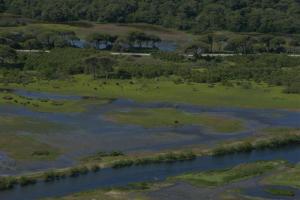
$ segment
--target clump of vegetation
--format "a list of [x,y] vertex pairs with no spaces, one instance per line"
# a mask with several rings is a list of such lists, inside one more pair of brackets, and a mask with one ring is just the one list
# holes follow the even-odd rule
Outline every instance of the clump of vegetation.
[[44,181],[47,182],[51,182],[57,180],[59,180],[66,177],[66,173],[62,172],[50,171],[46,172],[45,172],[43,176]]
[[145,165],[149,164],[168,163],[172,163],[180,161],[187,161],[196,159],[196,155],[192,152],[186,152],[182,153],[170,153],[159,155],[160,156],[142,158],[132,159],[120,160],[113,163],[112,167],[115,168],[119,168],[128,167],[134,165]]
[[90,171],[89,170],[86,166],[81,166],[83,167],[74,167],[69,170],[69,172],[68,172],[70,177],[77,177],[77,176],[86,174]]
[[36,183],[37,181],[35,178],[22,176],[18,181],[18,183],[22,186],[32,185]]
[[253,150],[268,149],[274,149],[279,148],[290,145],[299,144],[300,142],[300,135],[296,133],[297,134],[287,133],[289,134],[285,134],[277,135],[263,139],[258,139],[257,141],[253,141],[252,143],[248,141],[243,142],[239,142],[231,144],[222,145],[217,147],[213,150],[213,155],[223,155],[236,153],[245,152],[249,152]]
[[119,151],[106,152],[100,151],[101,152],[97,152],[96,154],[86,157],[81,160],[86,161],[100,161],[104,158],[109,157],[115,157],[124,156],[125,154],[123,152]]
[[295,196],[295,192],[293,190],[283,189],[272,188],[269,188],[265,189],[266,192],[273,195],[278,196],[284,196],[291,197]]
[[49,156],[50,154],[50,152],[46,150],[38,150],[40,151],[35,151],[31,154],[34,156]]
[[17,180],[15,178],[11,177],[3,177],[1,178],[0,179],[0,190],[3,190],[12,189],[17,182]]
[[127,188],[131,190],[145,190],[150,189],[151,185],[150,183],[145,182],[142,182],[138,183],[133,183],[129,184]]
[[223,155],[236,153],[243,152],[249,152],[255,149],[255,147],[249,142],[239,142],[239,143],[232,145],[222,145],[218,147],[216,147],[213,151],[213,155]]
[[97,172],[100,171],[101,167],[100,169],[99,165],[93,165],[91,168],[92,173],[93,172]]

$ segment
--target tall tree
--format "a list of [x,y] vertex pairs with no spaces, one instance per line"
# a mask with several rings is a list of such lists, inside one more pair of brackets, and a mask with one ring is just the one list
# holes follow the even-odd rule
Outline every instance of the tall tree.
[[2,45],[0,45],[0,63],[2,64],[6,63],[10,63],[14,61],[17,57],[17,55],[16,51],[12,48],[8,46]]
[[105,77],[107,80],[108,78],[110,73],[113,72],[113,66],[117,63],[110,57],[103,56],[99,57],[97,56],[93,56],[86,59],[85,59],[84,63],[86,67],[85,68],[87,73],[92,74],[93,78],[96,79],[100,77]]

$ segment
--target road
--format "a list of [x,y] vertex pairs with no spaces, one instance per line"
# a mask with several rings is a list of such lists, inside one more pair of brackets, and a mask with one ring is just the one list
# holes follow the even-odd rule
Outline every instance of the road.
[[[117,56],[136,56],[145,57],[153,55],[150,53],[137,53],[125,52],[127,53],[119,52],[112,52],[109,54]],[[201,56],[206,57],[227,57],[239,55],[244,55],[242,54],[233,54],[215,53],[208,53],[204,54],[201,54]],[[16,50],[17,52],[24,53],[50,53],[50,50]],[[288,54],[288,56],[293,57],[300,57],[300,54]],[[186,57],[194,57],[194,55],[190,54],[185,54]]]

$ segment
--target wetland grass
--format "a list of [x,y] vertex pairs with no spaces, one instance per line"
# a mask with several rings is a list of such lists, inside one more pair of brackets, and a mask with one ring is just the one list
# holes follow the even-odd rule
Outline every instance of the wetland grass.
[[272,170],[276,169],[281,166],[283,166],[287,163],[284,161],[260,161],[252,163],[241,164],[232,168],[220,170],[215,170],[196,173],[198,172],[188,173],[170,178],[172,180],[186,181],[195,185],[200,186],[217,186],[222,185],[241,180],[250,178],[252,177],[261,175]]
[[156,156],[152,157],[139,158],[135,159],[126,159],[117,161],[112,164],[112,168],[118,168],[129,167],[135,165],[135,166],[142,165],[154,164],[165,163],[173,163],[183,161],[188,161],[196,159],[196,154],[195,154],[192,152],[185,152],[181,153],[169,153]]
[[258,139],[255,141],[251,142],[247,141],[237,142],[232,144],[228,144],[219,146],[212,150],[212,154],[218,156],[229,154],[239,153],[246,152],[250,152],[254,150],[275,149],[291,145],[299,144],[300,142],[300,135],[296,132],[295,134],[291,133],[287,134],[277,135],[267,138]]
[[146,128],[152,128],[168,126],[175,127],[187,125],[198,125],[210,129],[219,133],[236,133],[244,130],[244,123],[242,120],[231,118],[226,118],[222,116],[213,115],[207,114],[194,114],[180,111],[176,109],[170,108],[157,108],[155,109],[134,109],[129,112],[115,112],[107,114],[107,119],[120,123],[125,124],[132,124],[142,126]]
[[293,197],[295,196],[295,192],[293,190],[283,189],[272,188],[268,188],[264,190],[266,191],[264,192],[266,192],[272,195],[276,196],[280,196]]

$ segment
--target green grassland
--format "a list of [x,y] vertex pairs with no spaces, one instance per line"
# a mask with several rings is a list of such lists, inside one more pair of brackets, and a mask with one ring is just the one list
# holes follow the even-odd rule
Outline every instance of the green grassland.
[[285,189],[279,189],[269,188],[265,190],[266,192],[272,195],[279,196],[285,196],[290,197],[295,196],[295,195],[294,191],[289,190]]
[[190,173],[171,178],[180,181],[185,181],[194,185],[201,186],[217,186],[241,180],[250,178],[256,176],[258,176],[284,165],[286,163],[283,161],[259,161],[259,162],[243,164],[237,166],[230,169],[212,171],[196,173]]
[[64,126],[57,124],[29,118],[17,116],[0,116],[0,150],[8,154],[8,156],[16,160],[24,161],[47,160],[53,160],[57,158],[61,154],[61,150],[55,148],[49,145],[39,141],[36,138],[32,133],[46,133],[51,130],[54,131]]
[[24,133],[28,132],[33,133],[41,133],[41,132],[45,133],[49,130],[55,131],[61,128],[65,128],[62,124],[58,124],[58,123],[43,121],[44,120],[33,119],[29,117],[13,116],[0,116],[0,126],[1,128],[0,133]]
[[[189,83],[177,84],[169,79],[164,79],[164,78],[152,80],[146,79],[130,80],[93,80],[91,77],[84,75],[76,76],[71,80],[61,81],[62,80],[46,81],[37,81],[26,86],[25,89],[32,90],[37,90],[60,93],[65,93],[92,96],[98,96],[102,98],[124,98],[131,99],[143,102],[149,102],[158,101],[163,102],[184,103],[207,106],[224,106],[250,108],[272,109],[271,108],[298,110],[300,107],[300,95],[294,94],[286,94],[282,93],[283,88],[279,87],[269,87],[264,84],[256,84],[250,89],[245,89],[239,86],[229,87],[218,85],[210,88],[207,84]],[[24,86],[18,85],[11,85],[9,86],[19,88]]]
[[179,111],[175,109],[135,109],[128,112],[115,112],[107,114],[107,118],[114,121],[126,124],[134,124],[143,126],[147,128],[159,127],[166,126],[171,126],[194,125],[201,125],[222,133],[229,133],[241,131],[243,130],[243,124],[241,120],[225,118],[225,117],[209,115],[207,114],[193,114]]
[[12,158],[16,160],[25,161],[46,160],[54,160],[60,155],[61,151],[51,146],[44,143],[42,143],[33,138],[33,137],[25,135],[20,135],[4,133],[0,133],[0,150],[5,152]]

